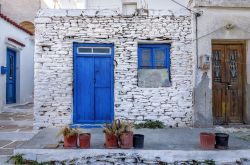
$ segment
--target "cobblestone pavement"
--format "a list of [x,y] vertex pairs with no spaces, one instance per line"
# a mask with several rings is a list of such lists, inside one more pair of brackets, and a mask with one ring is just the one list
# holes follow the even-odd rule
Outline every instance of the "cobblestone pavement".
[[0,164],[3,164],[5,160],[7,160],[9,156],[13,154],[13,149],[22,144],[23,142],[32,138],[36,132],[34,131],[33,130],[33,104],[27,104],[25,105],[17,105],[9,106],[4,108],[2,113],[0,113]]

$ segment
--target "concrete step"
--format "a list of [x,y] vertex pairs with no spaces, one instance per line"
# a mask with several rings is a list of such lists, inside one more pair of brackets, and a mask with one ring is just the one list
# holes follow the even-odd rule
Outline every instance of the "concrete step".
[[33,113],[33,104],[31,103],[26,103],[24,104],[14,104],[6,105],[2,108],[2,112],[6,112],[17,113],[25,113],[25,114],[29,113]]
[[155,162],[157,159],[163,162],[167,162],[172,163],[182,161],[198,160],[201,161],[210,160],[214,160],[218,164],[226,164],[229,162],[233,162],[240,161],[243,157],[245,160],[243,165],[249,165],[250,155],[250,150],[247,149],[243,150],[234,150],[210,151],[202,150],[204,151],[198,150],[147,150],[139,149],[141,150],[129,149],[70,149],[21,149],[19,148],[14,150],[14,154],[23,154],[25,159],[31,160],[35,160],[39,162],[54,161],[70,161],[74,160],[85,161],[92,159],[104,160],[107,162],[114,161],[117,157],[121,157],[121,154],[124,159],[131,159],[138,158],[139,160],[143,160]]

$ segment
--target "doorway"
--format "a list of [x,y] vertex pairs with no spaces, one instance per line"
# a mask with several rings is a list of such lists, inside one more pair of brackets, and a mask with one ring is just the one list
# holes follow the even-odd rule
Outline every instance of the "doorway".
[[214,43],[212,46],[212,79],[213,111],[213,117],[215,125],[220,125],[238,123],[243,123],[244,105],[244,91],[245,69],[245,43]]
[[16,51],[12,49],[8,48],[7,49],[6,64],[6,104],[9,104],[16,103]]
[[109,123],[113,121],[114,115],[114,95],[113,97],[114,89],[113,85],[114,79],[113,61],[114,51],[113,44],[85,44],[75,43],[74,46],[74,109],[73,120],[74,124],[94,124]]

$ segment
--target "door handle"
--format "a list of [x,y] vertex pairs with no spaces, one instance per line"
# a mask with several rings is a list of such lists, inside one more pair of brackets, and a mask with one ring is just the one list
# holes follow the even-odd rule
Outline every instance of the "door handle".
[[230,84],[229,85],[228,83],[227,88],[229,91],[230,87],[234,86]]

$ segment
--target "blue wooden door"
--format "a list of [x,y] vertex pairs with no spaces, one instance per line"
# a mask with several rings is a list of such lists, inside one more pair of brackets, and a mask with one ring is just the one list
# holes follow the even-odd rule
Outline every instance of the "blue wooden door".
[[74,113],[73,118],[74,124],[104,123],[113,121],[114,112],[113,89],[113,45],[109,44],[74,44]]
[[7,62],[6,81],[6,104],[16,103],[16,52],[14,50],[7,48],[7,58],[6,64]]

